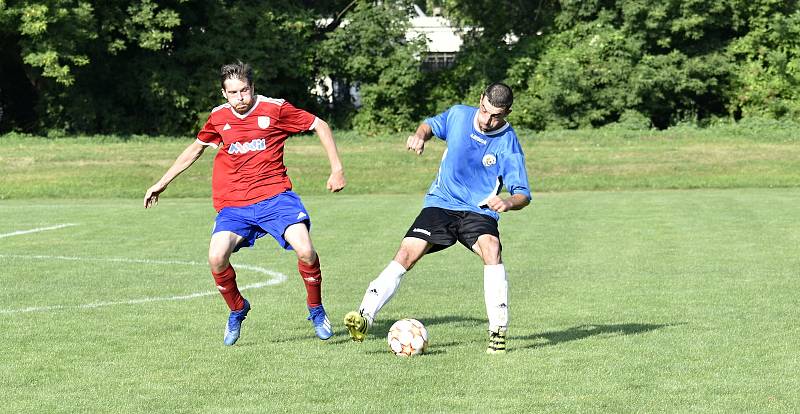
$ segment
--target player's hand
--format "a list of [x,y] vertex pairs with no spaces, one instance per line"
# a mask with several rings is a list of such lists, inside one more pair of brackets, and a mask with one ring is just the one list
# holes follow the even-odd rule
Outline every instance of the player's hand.
[[159,196],[161,192],[165,191],[165,188],[156,184],[149,188],[146,193],[144,197],[144,208],[148,208],[153,207],[157,205]]
[[423,153],[425,144],[425,140],[421,138],[415,134],[412,135],[407,138],[407,148],[408,150],[416,152],[417,155],[421,155]]
[[327,182],[327,189],[332,192],[338,192],[342,190],[346,186],[346,182],[343,171],[339,170],[331,173]]
[[496,196],[487,201],[487,206],[494,211],[499,212],[505,212],[510,210],[512,206],[512,202],[509,200],[504,200],[498,196]]

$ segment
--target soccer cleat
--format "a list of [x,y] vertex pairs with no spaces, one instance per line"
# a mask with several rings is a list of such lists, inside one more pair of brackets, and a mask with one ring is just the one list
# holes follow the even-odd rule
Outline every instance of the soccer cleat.
[[348,330],[350,336],[353,341],[359,342],[363,342],[366,336],[368,328],[368,323],[365,317],[360,312],[352,311],[345,315],[344,322]]
[[487,354],[504,354],[506,351],[506,328],[501,327],[496,331],[489,331],[489,344],[487,350]]
[[230,346],[236,343],[239,338],[241,329],[241,324],[250,310],[250,303],[244,298],[244,307],[240,310],[230,312],[229,318],[226,326],[224,338],[224,345]]
[[328,340],[333,334],[333,332],[331,324],[322,305],[314,307],[309,307],[309,315],[307,319],[311,321],[314,327],[316,335],[320,340]]

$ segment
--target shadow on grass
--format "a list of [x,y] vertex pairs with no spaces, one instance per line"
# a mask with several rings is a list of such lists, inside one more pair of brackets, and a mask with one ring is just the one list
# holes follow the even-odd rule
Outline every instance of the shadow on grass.
[[[621,335],[635,335],[673,326],[685,325],[685,323],[655,324],[627,323],[629,324],[588,324],[572,327],[565,330],[540,333],[535,333],[528,335],[510,336],[509,351],[547,347],[600,335],[616,336]],[[470,327],[479,327],[485,330],[487,319],[461,316],[456,315],[432,316],[419,315],[416,319],[420,320],[428,328],[438,325],[450,325]],[[366,340],[379,340],[384,341],[390,327],[396,320],[392,318],[383,318],[375,322],[370,329]],[[432,355],[447,353],[445,348],[462,345],[461,342],[452,341],[447,343],[432,343],[426,354]],[[346,330],[337,329],[333,338],[323,342],[339,345],[352,342]],[[288,336],[270,339],[273,342],[284,342],[300,340],[318,340],[312,333],[299,336]],[[373,351],[369,353],[382,353],[385,351]],[[511,327],[513,332],[516,327]],[[531,341],[534,343],[524,343]]]
[[[438,355],[446,354],[449,347],[455,347],[461,344],[458,342],[447,342],[445,343],[437,343],[434,345],[429,344],[429,345],[424,354],[425,356]],[[375,355],[392,354],[387,344],[386,349],[380,350],[375,350],[366,352],[366,353]]]
[[[487,319],[459,316],[455,315],[437,316],[423,316],[413,317],[421,322],[422,322],[424,326],[429,327],[439,325],[453,325],[476,326],[482,325],[487,323]],[[382,319],[374,322],[374,323],[370,329],[370,333],[385,335],[387,334],[391,326],[396,320],[389,318],[391,319]]]
[[[683,325],[686,323],[664,324],[646,324],[633,323],[629,324],[591,324],[575,326],[562,331],[557,331],[521,336],[510,336],[509,338],[512,342],[509,346],[515,349],[520,349],[537,348],[556,345],[567,342],[579,340],[600,335],[634,335],[652,331],[671,326]],[[521,346],[516,344],[515,341],[535,341],[535,343]]]

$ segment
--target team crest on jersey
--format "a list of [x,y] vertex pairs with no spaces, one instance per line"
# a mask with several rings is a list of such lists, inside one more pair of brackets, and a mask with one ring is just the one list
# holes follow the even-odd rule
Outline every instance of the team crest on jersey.
[[483,158],[482,160],[482,164],[486,167],[491,167],[491,166],[496,164],[496,158],[494,155],[490,154],[486,154]]
[[270,123],[270,118],[267,116],[259,116],[257,119],[258,126],[262,129],[265,129],[269,127]]

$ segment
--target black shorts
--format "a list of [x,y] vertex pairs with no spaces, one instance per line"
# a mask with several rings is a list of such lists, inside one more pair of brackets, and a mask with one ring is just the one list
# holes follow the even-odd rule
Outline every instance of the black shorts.
[[474,212],[449,210],[436,207],[427,207],[422,210],[404,237],[412,237],[425,240],[433,245],[427,253],[433,253],[450,247],[457,241],[471,251],[479,236],[489,234],[499,238],[498,222],[492,217]]

